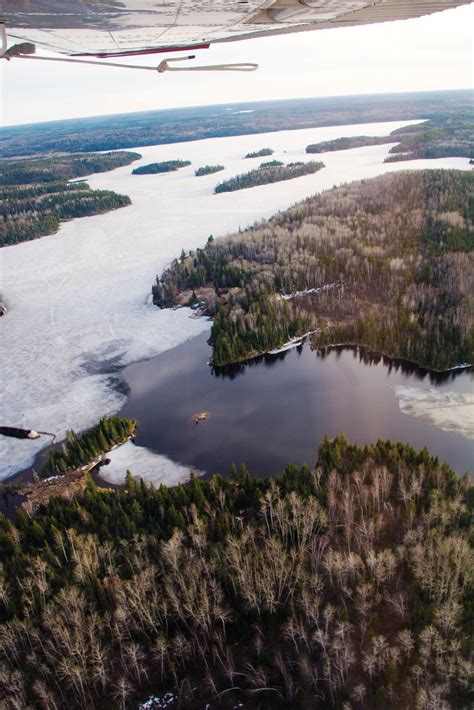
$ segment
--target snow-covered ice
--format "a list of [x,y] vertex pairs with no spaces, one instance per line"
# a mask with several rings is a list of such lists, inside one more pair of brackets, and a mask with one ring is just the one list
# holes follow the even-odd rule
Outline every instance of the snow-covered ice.
[[[118,484],[122,483],[128,469],[138,478],[142,478],[147,483],[154,483],[157,487],[162,483],[173,486],[190,478],[190,468],[170,461],[167,457],[159,455],[144,447],[140,447],[129,441],[123,445],[116,448],[107,454],[111,462],[99,470],[101,478],[111,483]],[[200,471],[195,471],[196,475],[201,475]]]
[[400,410],[405,414],[418,417],[446,431],[460,434],[470,439],[474,439],[474,392],[439,391],[433,388],[422,388],[399,385],[394,387],[395,393],[398,399]]
[[[212,194],[216,183],[250,169],[244,154],[267,145],[275,150],[274,158],[287,162],[312,159],[304,152],[307,144],[352,135],[384,135],[413,121],[316,128],[245,136],[208,139],[194,142],[137,148],[144,158],[135,164],[87,178],[92,188],[112,189],[131,197],[133,205],[102,215],[77,219],[62,225],[55,235],[0,250],[0,289],[9,312],[0,319],[0,365],[2,392],[0,419],[5,424],[57,432],[60,438],[66,429],[80,430],[95,424],[100,416],[119,411],[127,395],[112,386],[120,367],[158,354],[204,331],[210,325],[204,320],[191,318],[189,310],[161,311],[149,303],[149,293],[156,274],[181,252],[203,245],[211,233],[217,237],[245,227],[316,192],[341,183],[407,168],[443,167],[469,169],[468,159],[457,158],[382,164],[391,144],[329,153],[318,156],[327,165],[321,172],[280,183],[266,185],[231,193]],[[31,464],[36,453],[50,441],[43,438],[35,442],[4,439],[0,442],[0,480]],[[192,160],[192,166],[162,175],[131,175],[132,166],[176,158]],[[159,479],[176,480],[189,472],[161,458],[157,465]],[[224,164],[226,170],[196,179],[193,171],[204,164]]]

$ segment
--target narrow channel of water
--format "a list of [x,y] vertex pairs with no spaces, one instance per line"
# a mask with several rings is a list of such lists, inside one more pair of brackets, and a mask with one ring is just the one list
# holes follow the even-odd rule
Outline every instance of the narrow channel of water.
[[[137,443],[176,461],[206,472],[227,474],[233,462],[245,462],[252,474],[259,476],[278,474],[288,462],[313,464],[319,443],[326,432],[332,437],[343,431],[350,440],[360,444],[373,442],[380,438],[409,443],[417,448],[428,447],[431,453],[446,461],[460,474],[473,468],[473,441],[460,434],[443,430],[424,420],[401,412],[394,389],[398,385],[444,392],[472,392],[473,371],[458,371],[442,375],[436,375],[406,363],[396,362],[355,349],[341,348],[320,353],[312,351],[308,343],[289,351],[223,370],[214,371],[207,365],[211,353],[205,333],[151,360],[131,365],[122,372],[129,389],[129,398],[121,413],[139,420]],[[196,423],[192,416],[201,412],[208,412],[207,420]]]

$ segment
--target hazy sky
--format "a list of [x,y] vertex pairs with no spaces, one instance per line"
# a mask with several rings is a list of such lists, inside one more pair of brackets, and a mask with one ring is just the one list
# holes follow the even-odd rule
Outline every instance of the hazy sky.
[[[179,73],[159,75],[152,72],[17,60],[1,62],[2,120],[3,125],[86,116],[195,105],[267,99],[439,89],[468,88],[473,84],[473,50],[474,4],[419,19],[361,27],[328,30],[217,45],[197,53],[194,63],[257,62],[261,66],[257,72],[243,74],[213,73]],[[165,55],[126,60],[130,63],[156,65]]]

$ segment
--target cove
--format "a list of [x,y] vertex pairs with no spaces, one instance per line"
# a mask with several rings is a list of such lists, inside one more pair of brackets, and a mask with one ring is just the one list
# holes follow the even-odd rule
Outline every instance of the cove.
[[[472,469],[473,441],[457,432],[443,430],[425,419],[402,413],[396,394],[396,387],[414,388],[436,398],[440,393],[472,393],[472,371],[461,370],[440,374],[367,352],[363,349],[342,347],[324,351],[314,351],[307,342],[293,349],[274,355],[267,355],[246,363],[226,368],[212,369],[208,364],[211,354],[205,333],[155,358],[128,366],[122,373],[129,397],[120,414],[138,419],[137,444],[208,475],[217,472],[228,476],[232,463],[245,463],[254,476],[278,475],[288,463],[313,465],[318,447],[325,433],[332,437],[343,431],[351,442],[361,444],[374,442],[379,438],[408,443],[418,449],[425,447],[442,461],[446,461],[460,474]],[[196,422],[196,415],[206,411],[207,417]]]

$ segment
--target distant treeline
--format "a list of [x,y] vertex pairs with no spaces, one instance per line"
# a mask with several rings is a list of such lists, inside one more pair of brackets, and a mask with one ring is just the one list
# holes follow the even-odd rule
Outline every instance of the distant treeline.
[[96,173],[105,172],[126,165],[141,158],[139,153],[119,151],[110,153],[92,154],[49,155],[44,157],[0,161],[0,185],[22,185],[36,183],[44,183],[64,181]]
[[264,163],[257,169],[234,177],[220,183],[215,188],[215,193],[230,192],[256,186],[283,181],[314,173],[322,169],[325,165],[321,162],[298,162],[290,163],[285,166],[278,161],[273,161],[269,163]]
[[224,170],[224,166],[222,165],[208,165],[201,167],[196,170],[195,173],[196,176],[202,176],[215,173]]
[[243,465],[228,478],[192,479],[187,485],[150,487],[128,475],[125,486],[113,491],[97,489],[92,481],[75,500],[53,498],[32,516],[19,509],[15,524],[0,514],[1,593],[0,598],[0,696],[4,710],[34,708],[79,710],[136,708],[149,695],[174,697],[177,702],[157,701],[151,708],[281,710],[311,708],[377,710],[471,708],[472,702],[471,666],[473,615],[472,489],[467,476],[459,481],[453,471],[423,450],[384,440],[361,448],[341,436],[323,441],[314,468],[289,466],[278,479],[252,477]]
[[40,478],[63,474],[69,470],[78,468],[89,464],[116,445],[122,443],[135,433],[136,422],[130,419],[114,416],[112,417],[103,417],[97,425],[77,435],[74,431],[67,431],[66,440],[59,449],[51,449],[47,461],[40,470]]
[[263,148],[257,151],[251,152],[250,152],[245,155],[245,159],[255,158],[260,157],[271,156],[274,152],[272,149],[268,148]]
[[179,170],[177,169],[191,165],[191,161],[175,160],[166,161],[140,166],[132,170],[132,174],[140,175],[143,174],[151,174],[164,173]]
[[271,349],[309,331],[316,331],[312,337],[314,345],[353,343],[364,344],[381,353],[408,360],[433,369],[444,370],[459,364],[474,362],[474,333],[472,315],[474,236],[474,175],[466,171],[428,171],[390,174],[367,181],[352,183],[310,198],[244,232],[207,243],[205,247],[175,261],[154,286],[154,301],[161,306],[196,302],[215,319],[210,333],[215,366],[240,361]]
[[0,128],[0,153],[5,157],[55,152],[83,152],[173,143],[215,137],[245,135],[314,127],[415,119],[422,117],[429,119],[441,118],[451,120],[463,113],[472,117],[472,90],[415,92],[379,95],[328,97],[257,102],[235,105],[235,109],[256,109],[251,113],[224,112],[221,106],[205,106],[96,117]]

